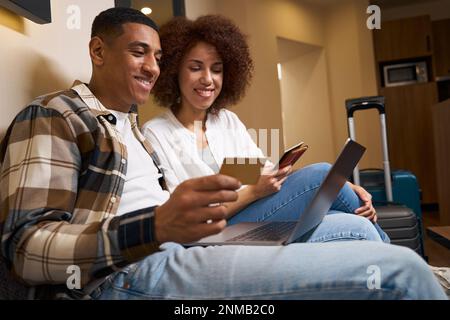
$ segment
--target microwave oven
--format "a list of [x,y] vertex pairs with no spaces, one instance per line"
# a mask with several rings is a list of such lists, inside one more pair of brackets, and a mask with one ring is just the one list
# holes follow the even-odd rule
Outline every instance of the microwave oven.
[[383,73],[384,85],[387,87],[398,86],[412,84],[417,83],[428,82],[428,77],[427,62],[423,61],[418,62],[413,62],[397,64],[391,64],[383,66]]

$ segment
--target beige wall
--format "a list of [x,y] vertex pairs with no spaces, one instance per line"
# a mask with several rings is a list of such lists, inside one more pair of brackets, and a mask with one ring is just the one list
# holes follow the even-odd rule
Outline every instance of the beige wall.
[[[247,126],[253,128],[276,128],[287,130],[284,134],[286,146],[297,139],[297,135],[303,134],[305,139],[312,139],[309,162],[328,161],[336,156],[347,136],[347,128],[344,104],[346,98],[377,94],[371,33],[366,27],[368,0],[352,0],[330,1],[327,5],[317,6],[314,1],[290,0],[216,0],[212,3],[205,0],[186,0],[186,9],[188,17],[192,18],[209,13],[220,13],[233,19],[249,37],[249,41],[256,68],[255,77],[246,98],[234,109]],[[322,54],[317,55],[319,62],[316,72],[307,80],[304,75],[289,74],[296,81],[310,82],[312,86],[309,91],[308,98],[304,99],[295,92],[295,82],[290,83],[290,94],[282,88],[277,78],[276,64],[279,60],[277,37],[305,44],[322,47]],[[358,140],[370,147],[362,163],[362,167],[381,166],[378,117],[374,112],[356,115]],[[307,119],[313,119],[316,115],[311,114],[313,108],[310,103],[318,104],[319,115],[315,121],[305,121],[302,128],[297,128],[298,119],[307,114]],[[297,112],[289,106],[281,106],[288,101],[301,101],[305,104],[299,107]],[[329,128],[317,128],[317,122],[321,122]],[[290,110],[288,115],[282,117],[283,109]],[[300,66],[304,61],[291,62]],[[320,87],[320,81],[329,80]],[[323,152],[311,151],[317,148]],[[329,91],[328,98],[324,91]]]
[[[88,42],[90,38],[90,30],[93,19],[100,11],[115,5],[113,0],[86,1],[82,0],[51,0],[52,14],[52,23],[41,25],[19,17],[4,10],[0,10],[0,38],[2,42],[0,49],[0,90],[2,117],[0,117],[0,135],[1,137],[11,121],[20,110],[36,96],[66,88],[77,78],[84,81],[89,81],[91,70],[91,66],[88,51]],[[81,24],[80,29],[70,30],[66,26],[68,16],[67,9],[69,5],[77,5],[80,9]]]
[[280,82],[284,133],[284,139],[286,146],[291,146],[302,140],[311,146],[298,165],[305,165],[320,161],[333,162],[335,157],[333,139],[332,122],[329,104],[329,94],[325,55],[322,47],[310,45],[281,38],[278,41],[279,57],[282,69]]
[[[373,95],[377,94],[374,57],[371,31],[366,28],[366,20],[368,16],[366,13],[367,1],[342,0],[338,4],[326,7],[325,16],[326,50],[329,81],[331,115],[334,127],[335,150],[336,154],[348,136],[347,121],[345,110],[345,99]],[[355,114],[356,134],[357,141],[366,146],[367,150],[361,162],[361,167],[382,167],[379,118],[375,110]]]
[[186,16],[191,19],[194,19],[203,14],[218,13],[218,0],[185,0],[185,8]]

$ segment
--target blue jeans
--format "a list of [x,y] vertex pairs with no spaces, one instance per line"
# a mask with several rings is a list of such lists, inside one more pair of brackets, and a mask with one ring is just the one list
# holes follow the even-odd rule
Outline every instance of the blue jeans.
[[[229,219],[228,224],[233,224],[243,222],[268,221],[296,221],[306,208],[312,199],[331,167],[329,163],[319,163],[310,165],[292,173],[285,181],[280,191],[269,196],[258,200],[245,208]],[[328,214],[333,214],[338,212],[349,213],[353,214],[355,210],[361,206],[362,202],[349,185],[345,184],[331,208]],[[367,220],[366,218],[354,219],[349,218],[347,226],[340,224],[341,232],[348,234],[356,233],[362,235],[358,228],[371,229],[361,219]],[[373,236],[368,234],[366,239],[389,243],[390,240],[386,233],[381,229],[379,225],[370,223],[379,236]],[[335,238],[339,241],[339,232]],[[321,237],[326,235],[318,235]]]
[[160,247],[160,251],[115,273],[91,295],[95,299],[281,299],[447,299],[442,288],[426,263],[414,252],[408,248],[372,241],[339,241],[323,243],[295,243],[285,246],[218,246],[185,248],[177,243],[165,243]]
[[[331,211],[314,231],[307,243],[295,243],[285,246],[218,246],[185,248],[177,243],[163,243],[159,251],[115,273],[91,295],[95,299],[447,299],[446,295],[428,266],[417,254],[408,248],[381,243],[380,235],[369,220],[355,215]],[[272,201],[270,209],[264,211],[249,209],[259,203],[270,199],[262,199],[234,217],[232,222],[238,222],[238,218],[251,219],[245,221],[271,220],[292,220],[292,212],[301,212],[306,205],[304,201],[294,205],[293,201]],[[348,205],[347,198],[340,196],[334,205],[335,209],[352,212],[352,206],[342,210],[341,205]],[[299,189],[289,194],[286,199],[297,198],[306,192]],[[339,240],[376,240],[374,241],[337,241]],[[277,208],[292,206],[292,210]],[[249,218],[245,210],[254,215]],[[296,173],[291,177],[298,177],[301,173]]]

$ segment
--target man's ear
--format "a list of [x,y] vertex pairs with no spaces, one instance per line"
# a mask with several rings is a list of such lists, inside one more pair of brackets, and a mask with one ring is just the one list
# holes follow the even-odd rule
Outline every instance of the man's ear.
[[103,65],[104,61],[105,47],[105,43],[100,37],[96,36],[92,38],[91,39],[89,43],[89,50],[91,59],[94,65],[99,66]]

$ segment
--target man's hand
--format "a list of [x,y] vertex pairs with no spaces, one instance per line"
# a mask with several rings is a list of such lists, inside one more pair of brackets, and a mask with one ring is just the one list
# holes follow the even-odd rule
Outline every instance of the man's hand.
[[372,200],[372,195],[363,188],[363,187],[347,182],[353,190],[364,203],[365,204],[361,207],[355,210],[355,214],[362,216],[367,218],[374,223],[378,222],[377,221],[377,217],[375,208],[373,207]]
[[227,209],[220,203],[236,201],[238,196],[236,189],[240,188],[241,184],[237,179],[223,175],[214,175],[188,180],[182,183],[175,189],[168,201],[155,210],[155,237],[157,241],[161,243],[169,241],[184,243],[195,241],[207,236],[221,232],[226,226],[226,217]]

